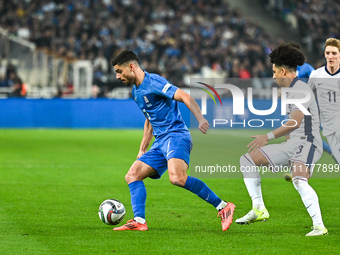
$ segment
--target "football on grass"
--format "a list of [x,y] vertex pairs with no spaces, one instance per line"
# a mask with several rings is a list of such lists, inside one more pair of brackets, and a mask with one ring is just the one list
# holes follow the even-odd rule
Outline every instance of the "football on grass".
[[99,212],[98,210],[99,217],[103,223],[110,225],[116,225],[120,223],[124,217],[126,212],[125,209],[124,205],[119,201],[115,199],[108,199],[101,203],[99,207]]

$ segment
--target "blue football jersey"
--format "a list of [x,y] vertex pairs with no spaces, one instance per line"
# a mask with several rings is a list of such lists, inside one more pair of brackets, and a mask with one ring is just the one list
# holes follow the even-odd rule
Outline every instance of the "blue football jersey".
[[165,78],[158,75],[145,72],[145,77],[142,83],[138,86],[134,85],[132,92],[133,98],[146,117],[148,118],[153,128],[153,134],[155,137],[167,134],[168,133],[174,131],[180,132],[188,130],[179,110],[177,101],[172,98],[178,88],[168,82]]

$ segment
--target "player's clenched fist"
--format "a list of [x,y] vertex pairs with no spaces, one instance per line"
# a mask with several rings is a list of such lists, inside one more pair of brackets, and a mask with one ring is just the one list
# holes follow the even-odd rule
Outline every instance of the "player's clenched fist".
[[210,125],[206,119],[204,118],[202,118],[199,122],[199,129],[203,134],[207,134],[207,130],[209,129]]

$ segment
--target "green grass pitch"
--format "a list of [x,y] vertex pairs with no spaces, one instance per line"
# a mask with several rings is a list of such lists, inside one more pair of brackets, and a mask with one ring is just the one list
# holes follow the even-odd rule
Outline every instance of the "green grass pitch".
[[[137,155],[142,135],[142,130],[16,130],[7,129],[0,132],[0,254],[190,254],[339,254],[340,226],[340,180],[336,178],[311,178],[310,183],[319,196],[324,222],[329,231],[329,235],[321,237],[304,237],[310,230],[312,222],[298,194],[291,183],[285,181],[279,172],[277,178],[263,178],[262,185],[265,202],[271,218],[266,222],[243,226],[233,223],[228,231],[222,232],[216,209],[185,190],[171,185],[166,173],[160,180],[146,179],[145,184],[148,192],[146,212],[149,230],[145,232],[113,232],[112,227],[102,223],[99,219],[97,211],[101,202],[109,198],[114,198],[123,202],[127,210],[126,220],[133,216],[131,208],[129,192],[124,176]],[[234,216],[234,220],[248,212],[252,205],[243,182],[242,178],[205,178],[204,181],[222,198],[233,203],[237,206]],[[239,156],[246,152],[246,146],[250,141],[250,135],[255,132],[233,130],[224,134],[226,140],[224,154],[225,161],[237,164]],[[333,163],[332,159],[324,154],[320,162]],[[194,134],[194,144],[199,148],[199,136]],[[212,146],[209,151],[214,155],[220,153]],[[206,137],[214,137],[214,132],[210,132]]]

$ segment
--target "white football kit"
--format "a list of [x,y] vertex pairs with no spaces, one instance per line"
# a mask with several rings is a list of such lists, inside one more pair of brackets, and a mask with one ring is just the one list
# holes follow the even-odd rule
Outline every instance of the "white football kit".
[[331,148],[332,152],[339,164],[340,162],[340,70],[334,74],[330,74],[325,66],[324,66],[316,70],[312,71],[308,83],[313,91],[316,91],[317,98],[319,106],[320,113],[321,125],[323,129],[323,135],[326,136],[328,142]]
[[[305,115],[299,127],[290,133],[290,139],[280,144],[273,144],[264,146],[260,149],[264,156],[267,158],[274,170],[278,171],[280,165],[287,165],[289,161],[302,163],[308,165],[311,175],[313,171],[313,166],[320,158],[322,154],[322,141],[319,130],[319,117],[317,104],[311,88],[304,82],[296,78],[295,78],[290,86],[291,88],[299,90],[295,92],[293,91],[287,94],[287,99],[294,99],[303,98],[306,96],[299,91],[305,91],[311,95],[310,100],[302,104],[308,111],[312,115]],[[293,111],[301,111],[295,104],[287,104],[286,108],[288,117],[290,120]]]

